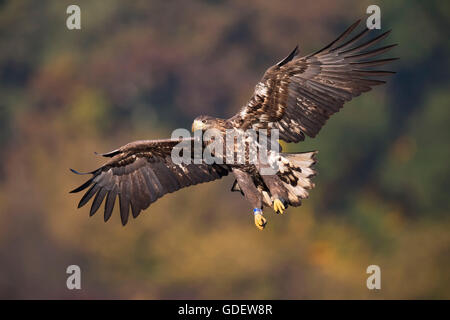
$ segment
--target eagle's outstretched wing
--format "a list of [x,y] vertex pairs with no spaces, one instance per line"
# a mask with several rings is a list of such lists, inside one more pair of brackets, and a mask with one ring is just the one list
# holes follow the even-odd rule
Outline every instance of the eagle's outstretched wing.
[[[218,179],[229,174],[229,168],[225,165],[209,164],[175,164],[171,157],[172,149],[182,141],[193,143],[193,138],[186,139],[148,140],[133,142],[123,146],[118,149],[102,155],[112,158],[101,167],[89,173],[93,175],[89,180],[79,187],[70,192],[74,193],[82,191],[90,187],[81,199],[78,205],[79,209],[84,205],[95,195],[90,211],[90,216],[96,213],[106,196],[104,212],[104,220],[106,221],[110,218],[117,197],[119,198],[120,214],[123,226],[127,223],[130,209],[134,218],[138,216],[141,210],[145,209],[152,203],[167,193],[173,192],[181,188]],[[74,173],[79,173],[71,169]]]
[[233,126],[245,129],[268,129],[269,133],[272,128],[279,130],[280,139],[290,142],[298,142],[304,140],[304,134],[314,138],[330,116],[338,111],[348,101],[364,92],[371,90],[373,86],[386,83],[372,77],[385,76],[395,73],[390,71],[373,70],[372,67],[382,65],[397,59],[368,59],[383,54],[395,45],[386,46],[376,49],[372,47],[387,36],[390,31],[384,33],[372,39],[356,44],[360,39],[364,39],[370,30],[366,29],[347,41],[348,35],[359,25],[360,19],[347,29],[341,36],[324,48],[314,53],[304,57],[299,57],[297,47],[284,59],[267,70],[261,81],[256,85],[254,94],[246,106],[241,109],[239,113],[230,119]]

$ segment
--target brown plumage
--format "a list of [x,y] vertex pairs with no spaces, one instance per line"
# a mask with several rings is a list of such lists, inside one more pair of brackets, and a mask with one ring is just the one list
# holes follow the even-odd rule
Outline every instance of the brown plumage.
[[[374,48],[374,46],[389,35],[390,31],[369,39],[370,30],[366,29],[352,37],[350,35],[361,21],[357,21],[333,42],[315,53],[300,58],[298,46],[285,58],[267,70],[260,82],[256,85],[254,93],[248,103],[234,116],[228,120],[202,116],[194,119],[193,130],[217,129],[223,134],[228,130],[266,129],[269,137],[273,129],[279,129],[279,138],[287,142],[298,142],[304,140],[305,136],[315,137],[331,115],[339,111],[346,102],[377,85],[385,83],[380,78],[395,73],[372,68],[392,62],[397,58],[378,58],[395,45]],[[232,171],[236,179],[231,190],[241,192],[255,209],[255,222],[260,229],[266,225],[260,210],[264,205],[280,211],[289,205],[298,206],[308,195],[307,190],[315,187],[311,180],[315,173],[313,168],[317,151],[293,154],[280,153],[277,162],[280,171],[270,176],[259,174],[263,164],[205,164],[175,165],[171,158],[172,151],[180,142],[194,144],[194,138],[188,139],[135,141],[102,156],[111,158],[101,168],[88,173],[93,175],[88,181],[71,192],[78,192],[89,188],[80,201],[78,207],[85,205],[93,197],[90,215],[94,214],[105,199],[104,217],[106,222],[110,218],[116,198],[119,198],[120,215],[123,224],[127,224],[130,208],[134,217],[163,195],[188,186],[219,179]],[[246,148],[241,145],[233,145],[234,149]]]
[[119,197],[119,204],[121,220],[123,225],[127,224],[130,208],[134,219],[138,216],[140,212],[165,194],[173,192],[185,187],[215,180],[227,175],[230,169],[225,165],[208,165],[204,164],[196,165],[192,164],[178,165],[173,163],[171,156],[172,149],[182,141],[193,143],[193,139],[176,140],[168,139],[166,140],[148,140],[132,142],[103,156],[112,158],[101,167],[89,173],[80,173],[71,169],[76,174],[93,174],[91,178],[81,186],[70,192],[74,193],[82,191],[90,187],[81,199],[78,205],[79,208],[83,206],[95,195],[90,212],[91,217],[96,212],[105,198],[104,218],[105,222],[110,218],[115,204],[115,199]]
[[393,61],[397,58],[368,60],[366,59],[380,55],[396,45],[390,45],[375,49],[372,47],[390,34],[390,30],[360,44],[356,44],[358,40],[364,39],[371,31],[367,28],[349,40],[345,41],[348,36],[358,25],[361,21],[357,21],[332,43],[315,53],[299,58],[297,47],[284,59],[267,70],[262,79],[256,86],[254,94],[248,103],[230,120],[234,127],[260,129],[279,129],[281,139],[287,142],[298,142],[304,140],[304,134],[314,138],[330,116],[340,110],[346,102],[377,85],[384,84],[385,81],[373,78],[391,75],[396,72],[367,69],[371,67],[379,66]]

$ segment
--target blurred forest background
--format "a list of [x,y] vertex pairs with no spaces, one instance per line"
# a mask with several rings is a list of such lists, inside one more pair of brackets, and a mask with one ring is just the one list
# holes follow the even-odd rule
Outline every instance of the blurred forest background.
[[[449,61],[450,1],[230,1],[76,1],[81,8],[81,30],[66,29],[66,8],[75,1],[16,1],[0,1],[0,297],[13,299],[34,298],[126,298],[294,299],[333,298],[375,299],[392,298],[450,298],[450,207],[449,124],[450,120]],[[89,218],[87,208],[75,209],[80,196],[67,193],[85,180],[69,172],[68,167],[86,171],[98,167],[104,161],[93,152],[106,152],[133,140],[169,137],[174,128],[190,128],[192,119],[200,114],[227,117],[235,113],[248,99],[265,70],[285,56],[298,42],[304,55],[325,46],[356,19],[368,17],[365,10],[370,3],[381,6],[382,30],[394,29],[385,44],[399,43],[390,56],[402,57],[389,68],[398,72],[388,83],[352,101],[328,122],[316,139],[288,147],[293,151],[320,150],[316,188],[301,207],[289,209],[287,214],[280,217],[267,210],[268,226],[262,233],[255,228],[249,205],[238,193],[229,193],[233,178],[188,188],[162,198],[124,228],[117,213],[105,224],[101,213]],[[366,267],[372,264],[381,266],[382,288],[377,292],[366,289]],[[66,289],[66,268],[73,263],[82,269],[82,291]]]

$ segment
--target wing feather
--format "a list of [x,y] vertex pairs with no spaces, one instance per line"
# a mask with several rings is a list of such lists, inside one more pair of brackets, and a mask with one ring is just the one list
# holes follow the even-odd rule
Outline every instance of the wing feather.
[[100,206],[107,193],[108,192],[106,188],[101,188],[97,193],[95,197],[92,205],[90,211],[90,216],[94,215]]
[[371,39],[366,38],[371,31],[367,28],[347,40],[361,21],[357,21],[353,24],[336,39],[328,45],[312,54],[298,58],[296,49],[280,63],[268,69],[263,78],[257,85],[253,96],[245,106],[233,117],[229,119],[233,126],[243,129],[260,129],[279,129],[280,139],[290,142],[298,142],[304,140],[305,135],[313,137],[319,132],[330,116],[337,112],[343,107],[344,103],[370,90],[374,86],[386,83],[376,77],[385,77],[396,73],[391,71],[371,69],[373,67],[384,65],[393,61],[398,58],[376,59],[372,60],[368,58],[377,57],[393,48],[396,44],[377,48],[373,47],[387,37],[391,31],[385,32]]
[[111,216],[114,206],[116,200],[117,194],[117,192],[115,186],[112,190],[108,191],[108,193],[105,201],[104,216],[104,220],[105,222],[108,221]]
[[[111,159],[95,171],[90,172],[93,176],[79,187],[70,192],[74,193],[82,191],[90,187],[80,200],[78,207],[84,206],[90,199],[94,197],[90,210],[91,217],[97,212],[102,202],[105,202],[104,213],[104,220],[108,221],[111,216],[117,196],[119,200],[119,211],[122,224],[125,225],[128,221],[130,210],[133,217],[135,218],[152,203],[164,195],[188,186],[219,179],[228,174],[230,169],[227,165],[207,164],[174,164],[171,158],[171,150],[183,140],[149,140],[133,142],[109,153],[103,155]],[[74,170],[71,171],[80,174]]]

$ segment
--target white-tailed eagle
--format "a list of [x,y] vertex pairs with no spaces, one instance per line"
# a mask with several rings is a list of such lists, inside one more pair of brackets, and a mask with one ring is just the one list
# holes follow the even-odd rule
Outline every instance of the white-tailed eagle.
[[[330,116],[339,111],[346,102],[377,85],[386,83],[378,78],[395,73],[374,68],[389,63],[397,58],[378,58],[394,46],[373,47],[388,35],[389,31],[374,37],[368,36],[375,31],[365,29],[354,36],[349,36],[361,21],[357,21],[335,40],[321,50],[305,56],[299,56],[298,46],[285,58],[267,70],[247,104],[235,115],[228,119],[220,119],[201,115],[193,121],[192,129],[205,131],[213,128],[225,134],[225,130],[266,130],[268,138],[276,128],[282,141],[297,143],[305,139],[305,135],[315,137]],[[313,168],[316,152],[290,153],[280,153],[276,160],[279,171],[271,175],[261,174],[260,164],[205,163],[176,164],[171,157],[172,149],[182,141],[194,142],[194,138],[184,139],[150,140],[132,142],[102,156],[110,158],[103,166],[89,173],[93,176],[82,185],[70,192],[79,192],[87,189],[77,207],[81,207],[93,198],[90,215],[94,215],[104,200],[104,221],[110,219],[117,197],[123,226],[128,222],[130,209],[134,219],[152,203],[164,195],[188,186],[215,180],[232,173],[236,179],[231,190],[241,192],[250,203],[253,209],[255,225],[262,230],[267,223],[262,211],[264,206],[271,207],[279,214],[289,206],[299,206],[308,195],[308,190],[314,187],[311,179],[315,172]]]

